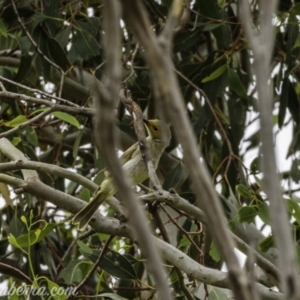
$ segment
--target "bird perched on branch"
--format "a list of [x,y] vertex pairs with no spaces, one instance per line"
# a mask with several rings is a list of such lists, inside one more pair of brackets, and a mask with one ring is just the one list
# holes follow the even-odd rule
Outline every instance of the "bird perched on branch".
[[[117,189],[113,182],[112,176],[108,175],[93,195],[89,203],[74,216],[72,220],[72,224],[78,224],[78,229],[80,230],[84,229],[100,205],[110,197],[114,195],[117,191]],[[165,135],[163,140],[162,133],[162,126],[160,121],[155,119],[156,120],[143,120],[148,133],[148,135],[146,139],[150,150],[151,157],[153,161],[154,168],[156,169],[161,156],[166,147],[168,146],[171,138],[171,132],[168,126],[165,126]],[[120,159],[124,171],[127,176],[129,176],[133,185],[139,184],[148,178],[148,170],[142,158],[138,142],[137,142],[124,152]]]

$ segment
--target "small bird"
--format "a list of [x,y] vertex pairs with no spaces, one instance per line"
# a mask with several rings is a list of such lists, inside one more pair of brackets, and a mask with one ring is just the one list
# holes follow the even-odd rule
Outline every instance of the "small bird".
[[[72,224],[77,224],[78,230],[83,230],[89,222],[90,220],[101,204],[116,193],[117,189],[114,184],[112,177],[108,174],[106,178],[95,192],[92,197],[89,203],[74,216],[72,220]],[[138,143],[138,141],[124,152],[120,159],[124,172],[131,180],[133,185],[139,184],[148,178],[148,173],[147,168],[142,158]],[[148,133],[147,140],[153,162],[154,168],[156,169],[161,156],[166,147],[168,146],[171,138],[171,132],[168,126],[165,126],[165,136],[162,140],[162,126],[160,120],[154,119],[156,120],[143,120]]]

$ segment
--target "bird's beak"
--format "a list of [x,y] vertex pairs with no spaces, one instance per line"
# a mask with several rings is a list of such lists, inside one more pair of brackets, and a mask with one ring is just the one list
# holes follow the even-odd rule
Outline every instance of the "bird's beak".
[[143,119],[143,121],[146,125],[150,123],[149,122],[147,119]]

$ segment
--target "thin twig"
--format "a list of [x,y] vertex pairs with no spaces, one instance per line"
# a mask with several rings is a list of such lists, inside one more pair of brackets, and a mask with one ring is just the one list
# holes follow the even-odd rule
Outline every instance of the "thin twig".
[[194,247],[195,247],[199,254],[200,259],[200,263],[204,265],[204,260],[203,262],[204,255],[202,251],[189,235],[187,231],[178,224],[165,208],[163,205],[160,205],[160,207],[168,217],[173,224],[181,231],[183,232],[183,233]]
[[54,99],[59,102],[65,105],[67,105],[75,107],[80,107],[80,106],[72,102],[62,98],[55,96],[43,91],[38,89],[30,88],[29,87],[16,82],[6,78],[2,76],[0,76],[0,80],[1,86],[3,91],[6,91],[1,82],[2,81],[4,81],[13,85],[20,87],[33,93],[39,94],[44,96],[48,98]]
[[[137,76],[135,71],[134,70],[133,66],[134,64],[134,60],[138,52],[139,48],[139,43],[137,43],[135,47],[131,53],[129,54],[128,58],[131,57],[130,61],[130,65],[129,66],[131,70],[131,72],[127,78],[122,82],[125,83],[134,75]],[[125,62],[127,61],[126,59]]]
[[[6,91],[6,90],[2,82],[0,80],[0,87],[2,91]],[[1,77],[1,76],[0,75],[0,77]]]
[[59,90],[58,97],[61,98],[63,87],[66,73],[65,75],[65,73],[64,71],[61,75],[61,78]]
[[0,96],[13,99],[16,100],[21,101],[21,100],[39,104],[43,104],[50,107],[55,107],[56,111],[61,111],[76,115],[82,115],[90,117],[94,117],[95,110],[90,108],[80,107],[81,106],[75,107],[57,104],[45,99],[38,98],[25,95],[26,94],[21,94],[4,91],[0,91]]

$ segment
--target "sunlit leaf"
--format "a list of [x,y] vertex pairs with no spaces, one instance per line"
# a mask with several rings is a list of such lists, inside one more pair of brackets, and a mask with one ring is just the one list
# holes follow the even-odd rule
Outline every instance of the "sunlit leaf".
[[16,127],[27,121],[27,119],[24,115],[20,115],[10,121],[6,122],[5,125],[7,127]]
[[202,81],[202,83],[208,82],[213,80],[217,78],[223,74],[227,69],[229,67],[226,65],[224,65],[220,67],[212,73],[207,77],[205,77]]
[[62,120],[78,128],[78,129],[80,128],[80,124],[79,123],[75,117],[69,114],[62,112],[58,112],[59,111],[51,113],[57,118]]

